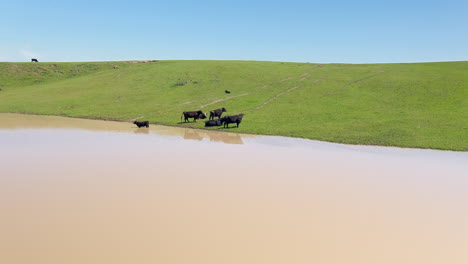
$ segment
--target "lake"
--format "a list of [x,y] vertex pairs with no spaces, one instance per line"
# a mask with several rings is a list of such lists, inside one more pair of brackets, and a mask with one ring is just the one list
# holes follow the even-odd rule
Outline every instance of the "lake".
[[468,263],[468,152],[460,152],[337,144],[294,138],[234,134],[235,128],[204,130],[152,125],[148,128],[137,128],[132,123],[11,114],[0,114],[0,263],[70,264],[75,263],[201,263],[205,264],[234,263],[305,263],[388,264],[403,263]]

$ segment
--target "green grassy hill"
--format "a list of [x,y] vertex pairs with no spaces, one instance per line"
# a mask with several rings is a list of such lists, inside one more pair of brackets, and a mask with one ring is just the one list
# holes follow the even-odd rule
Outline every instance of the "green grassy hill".
[[[43,63],[0,63],[0,112],[15,112],[117,120],[128,120],[138,118],[155,123],[201,128],[205,123],[181,123],[181,112],[201,109],[206,112],[221,107],[227,108],[227,114],[245,113],[245,117],[240,127],[228,131],[298,137],[346,143],[458,150],[468,151],[468,62],[419,63],[411,64],[326,64],[238,61],[148,61],[144,62]],[[233,93],[224,94],[226,89]]]

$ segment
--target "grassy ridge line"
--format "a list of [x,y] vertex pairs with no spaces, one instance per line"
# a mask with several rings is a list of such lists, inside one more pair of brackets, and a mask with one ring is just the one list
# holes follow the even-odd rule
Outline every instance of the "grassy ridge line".
[[[152,63],[114,62],[86,63],[0,63],[0,112],[25,112],[29,113],[118,120],[126,120],[141,117],[154,123],[202,128],[203,122],[186,124],[179,121],[182,111],[201,109],[207,111],[225,106],[229,114],[246,113],[240,128],[229,130],[248,133],[290,136],[345,143],[441,149],[468,151],[468,62],[423,63],[407,64],[324,64],[240,61],[161,61]],[[231,90],[232,94],[225,94],[223,90]]]
[[84,63],[65,63],[0,63],[0,85],[2,85],[3,89],[10,87],[20,87],[55,81],[77,77],[97,72],[108,69],[113,69],[113,67],[125,67],[129,62],[106,62]]

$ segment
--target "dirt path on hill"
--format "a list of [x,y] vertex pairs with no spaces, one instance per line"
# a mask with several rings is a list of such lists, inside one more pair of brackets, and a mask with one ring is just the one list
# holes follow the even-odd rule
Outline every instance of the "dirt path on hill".
[[[284,79],[282,79],[277,81],[273,81],[262,85],[260,87],[256,88],[250,92],[234,96],[231,96],[227,98],[223,99],[219,99],[207,104],[199,106],[202,108],[218,103],[228,100],[243,96],[248,95],[252,93],[257,92],[275,84],[280,83],[294,79],[298,78],[302,78],[298,81],[303,81],[309,77],[310,75],[316,68],[314,68],[298,76],[290,76]],[[300,87],[301,86],[297,86],[295,87],[286,89],[273,97],[269,99],[260,105],[256,107],[251,109],[251,110],[260,108],[272,101],[276,98],[288,92],[296,89]],[[323,65],[318,65],[315,67],[323,67]]]
[[215,104],[221,102],[231,99],[243,96],[250,94],[251,93],[245,93],[243,94],[238,95],[234,96],[231,96],[227,98],[223,99],[219,99],[207,104],[199,106],[201,107],[199,108],[204,108],[204,107]]
[[273,101],[279,97],[289,92],[297,89],[303,86],[295,86],[279,93],[267,100],[265,102],[258,106],[252,109],[246,111],[250,111],[259,109],[265,106]]
[[[279,93],[268,99],[264,102],[257,106],[243,111],[243,112],[247,112],[259,109],[265,106],[287,93],[295,90],[302,87],[304,85],[298,85],[291,88],[284,90]],[[297,78],[302,78],[298,81],[301,82],[305,80],[310,77],[310,74],[316,69],[313,69],[299,76],[291,77],[278,81],[274,82],[271,82],[267,85],[270,85]],[[315,79],[314,83],[323,80],[321,79]],[[261,87],[263,88],[267,87],[265,85]],[[318,66],[316,67],[324,67],[322,66],[316,65]]]
[[380,71],[376,73],[359,79],[353,81],[348,83],[341,87],[327,93],[325,96],[329,96],[337,94],[339,92],[344,90],[350,86],[354,85],[355,84],[366,80],[374,77],[378,75],[379,75],[385,71]]

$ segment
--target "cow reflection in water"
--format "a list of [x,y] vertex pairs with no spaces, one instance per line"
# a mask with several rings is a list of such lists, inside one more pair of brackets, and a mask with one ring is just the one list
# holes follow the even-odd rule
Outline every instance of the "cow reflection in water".
[[134,133],[139,134],[149,134],[149,128],[138,128],[134,130]]
[[210,141],[215,142],[222,142],[228,144],[243,144],[243,142],[241,136],[237,134],[233,133],[227,133],[219,132],[207,131],[192,129],[185,129],[184,132],[183,138],[185,139],[201,141],[205,138],[209,138]]
[[243,144],[243,142],[241,136],[237,134],[219,133],[209,133],[210,141],[217,142],[223,142],[227,144]]
[[191,129],[185,129],[184,134],[184,139],[196,140],[200,141],[204,138],[203,137],[197,130]]

